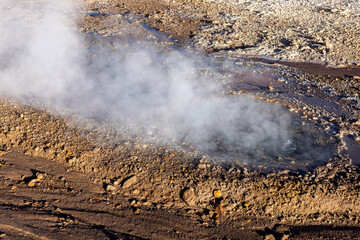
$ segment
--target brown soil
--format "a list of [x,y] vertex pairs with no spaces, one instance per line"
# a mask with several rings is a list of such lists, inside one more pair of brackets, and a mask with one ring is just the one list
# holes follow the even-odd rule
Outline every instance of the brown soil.
[[[247,94],[269,101],[275,101],[284,105],[307,121],[312,121],[319,128],[333,131],[331,138],[335,141],[333,157],[324,164],[311,171],[280,171],[268,172],[244,166],[225,165],[218,163],[211,158],[171,146],[146,143],[130,136],[118,136],[112,128],[100,131],[90,123],[71,116],[64,118],[46,110],[25,105],[3,99],[0,106],[0,239],[264,239],[356,239],[360,237],[360,182],[360,173],[356,157],[346,150],[346,140],[351,141],[355,153],[359,146],[360,120],[358,103],[352,100],[359,92],[358,69],[327,69],[296,64],[280,63],[274,60],[273,64],[248,62],[249,66],[259,64],[268,70],[264,75],[268,81],[259,83],[233,72],[227,85],[229,94]],[[123,29],[129,29],[125,37],[146,37],[145,30],[133,31],[142,23],[167,34],[172,44],[188,44],[205,32],[199,26],[216,23],[219,11],[236,11],[226,5],[199,1],[117,1],[102,2],[88,1],[89,12],[97,14],[79,19],[79,28],[85,33],[95,33],[103,36],[122,37]],[[296,78],[296,84],[276,82],[274,76],[280,75]],[[330,97],[326,93],[328,84],[337,93]],[[220,57],[232,60],[233,54],[221,52]],[[259,35],[246,38],[258,41]],[[300,97],[294,97],[288,92],[296,92]],[[132,18],[132,21],[118,21],[124,18]],[[254,43],[244,41],[244,46]],[[207,52],[217,52],[208,47]],[[318,105],[320,99],[327,103]],[[121,13],[116,15],[106,13]]]
[[86,175],[68,169],[56,162],[40,158],[29,157],[15,152],[3,154],[0,176],[1,180],[0,191],[0,223],[1,239],[144,239],[163,239],[186,238],[205,239],[214,236],[228,237],[241,236],[248,239],[261,239],[254,231],[237,228],[232,228],[226,224],[220,227],[209,227],[201,224],[195,219],[188,217],[181,217],[175,212],[160,210],[150,204],[138,203],[134,204],[126,198],[105,193],[102,185],[91,183]]

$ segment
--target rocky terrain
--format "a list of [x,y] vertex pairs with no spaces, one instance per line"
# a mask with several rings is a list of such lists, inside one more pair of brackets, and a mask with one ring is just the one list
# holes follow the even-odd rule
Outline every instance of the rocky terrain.
[[[114,49],[131,46],[131,38],[155,47],[159,52],[186,49],[192,54],[205,54],[216,66],[213,74],[211,70],[201,73],[206,76],[216,74],[226,96],[245,95],[272,104],[277,104],[293,114],[299,130],[306,141],[314,140],[303,152],[311,154],[290,160],[279,158],[274,160],[278,165],[255,162],[230,161],[200,151],[191,147],[182,147],[166,142],[146,141],[136,133],[131,133],[103,120],[91,120],[72,114],[65,114],[43,106],[28,104],[22,100],[2,99],[0,109],[0,239],[100,239],[300,239],[356,239],[360,236],[359,220],[360,136],[359,89],[360,69],[356,67],[358,62],[359,34],[358,23],[360,9],[356,1],[325,1],[314,4],[307,1],[157,1],[118,1],[88,1],[77,21],[79,31],[85,35],[85,48],[91,48],[100,42],[105,49]],[[328,157],[314,162],[313,157],[320,152],[329,153]],[[323,65],[338,66],[332,68]]]
[[[104,12],[119,12],[124,13],[128,11],[146,17],[142,21],[161,31],[169,34],[170,38],[180,41],[188,39],[196,46],[209,52],[224,52],[231,54],[251,57],[255,56],[290,61],[320,63],[336,67],[358,65],[359,61],[357,51],[359,47],[359,27],[360,7],[356,1],[301,1],[297,0],[275,1],[210,1],[190,0],[186,1],[171,0],[167,1],[149,1],[145,3],[137,1],[110,1],[87,1],[94,11],[100,9]],[[105,31],[107,27],[103,26],[101,31]]]

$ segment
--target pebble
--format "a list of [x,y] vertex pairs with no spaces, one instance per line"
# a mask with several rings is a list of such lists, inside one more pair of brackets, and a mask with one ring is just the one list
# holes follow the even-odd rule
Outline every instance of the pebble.
[[138,180],[136,175],[134,175],[130,177],[125,180],[122,185],[123,188],[127,188],[131,186],[136,183],[137,183]]
[[216,198],[220,198],[222,195],[221,191],[217,189],[213,191],[213,196]]
[[116,186],[117,186],[121,184],[121,179],[118,179],[114,181],[113,185]]
[[136,189],[131,193],[136,195],[140,193],[140,190],[138,189]]
[[269,234],[265,236],[265,240],[275,240],[277,239],[273,236],[275,235]]
[[44,174],[42,173],[37,173],[36,176],[36,180],[39,181],[44,179]]
[[107,185],[106,190],[107,191],[114,191],[118,189],[114,186],[112,185]]
[[282,237],[282,240],[286,240],[290,238],[290,235],[286,234],[285,233]]
[[181,199],[187,203],[187,204],[191,205],[195,205],[196,201],[196,194],[194,189],[192,188],[186,188],[182,191],[181,195]]
[[34,187],[35,186],[37,181],[34,179],[32,180],[28,183],[29,188],[30,187]]
[[205,169],[207,167],[206,164],[199,164],[198,167],[200,169]]

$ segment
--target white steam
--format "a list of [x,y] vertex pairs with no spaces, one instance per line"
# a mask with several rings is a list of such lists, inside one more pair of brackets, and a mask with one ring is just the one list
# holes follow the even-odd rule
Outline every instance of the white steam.
[[100,117],[114,121],[118,119],[141,128],[155,128],[160,136],[182,143],[187,142],[206,152],[219,152],[226,155],[227,152],[245,153],[267,152],[274,153],[281,152],[291,137],[289,130],[291,122],[290,116],[278,106],[264,103],[249,97],[235,96],[221,97],[222,86],[213,79],[200,74],[193,59],[182,53],[170,52],[157,53],[148,46],[134,46],[130,48],[125,47],[92,56],[84,46],[83,36],[77,32],[72,15],[74,11],[69,1],[36,1],[20,2],[13,0],[1,0],[0,8],[0,96],[19,99],[24,102],[31,100],[40,101],[49,108],[62,108],[85,117]]

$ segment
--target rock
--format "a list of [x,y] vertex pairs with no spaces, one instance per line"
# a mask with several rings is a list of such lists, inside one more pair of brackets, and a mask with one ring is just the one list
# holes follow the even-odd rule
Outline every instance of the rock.
[[114,186],[112,185],[107,185],[106,190],[107,191],[114,191],[118,189]]
[[132,199],[129,201],[131,206],[135,206],[136,207],[137,206],[137,202],[136,199]]
[[29,188],[30,187],[34,187],[35,186],[37,181],[34,179],[32,180],[28,183]]
[[132,175],[134,176],[131,176],[123,181],[122,186],[123,188],[127,188],[131,186],[136,183],[137,183],[138,180],[136,175]]
[[131,193],[137,195],[141,192],[140,191],[139,189],[136,189]]
[[221,191],[217,189],[216,188],[213,192],[213,196],[216,198],[220,198],[222,195]]
[[194,189],[192,188],[185,188],[181,193],[181,199],[187,203],[189,205],[195,205],[196,201],[196,194]]
[[113,185],[115,186],[119,186],[121,184],[121,180],[119,179],[118,179],[114,181]]
[[277,239],[273,236],[275,235],[269,234],[265,236],[265,240],[275,240]]
[[206,169],[207,165],[206,167],[206,164],[199,164],[198,167],[200,169]]
[[236,209],[237,205],[236,203],[231,203],[233,204],[228,204],[224,206],[224,210],[227,211],[231,211],[235,209]]
[[36,180],[39,181],[44,179],[45,175],[42,173],[36,173]]
[[284,234],[281,239],[282,240],[286,240],[290,238],[290,235],[286,234]]

